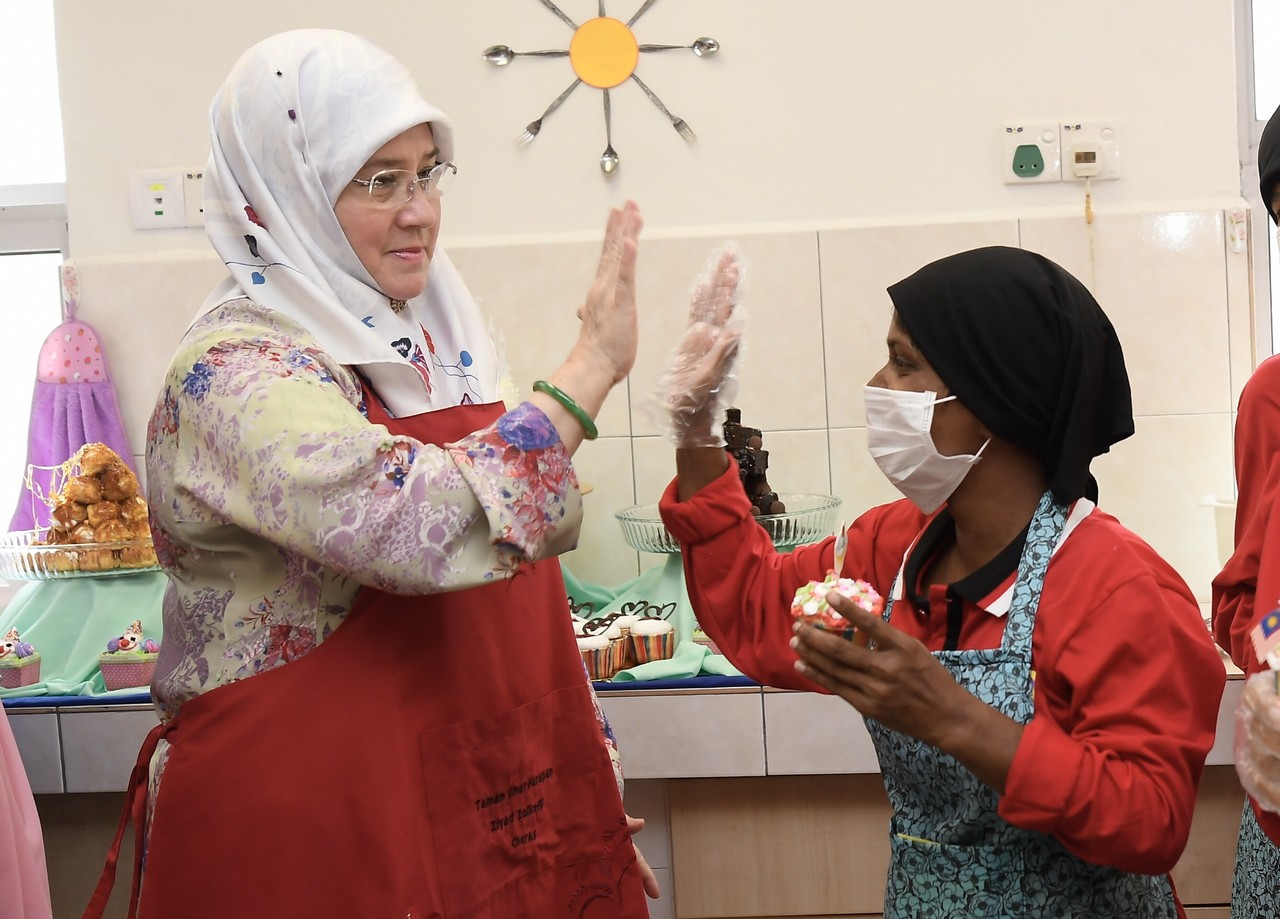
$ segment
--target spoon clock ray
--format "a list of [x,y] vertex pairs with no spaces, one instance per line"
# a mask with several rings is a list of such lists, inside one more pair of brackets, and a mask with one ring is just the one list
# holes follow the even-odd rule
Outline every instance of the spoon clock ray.
[[686,142],[693,143],[697,137],[684,119],[674,115],[654,92],[635,73],[640,53],[686,49],[701,59],[714,55],[721,47],[715,39],[703,36],[687,44],[640,44],[630,28],[657,0],[645,0],[626,23],[606,15],[604,0],[598,0],[598,16],[579,25],[570,18],[551,0],[539,1],[574,31],[568,49],[517,51],[506,45],[493,45],[484,50],[481,59],[497,67],[506,67],[517,57],[568,57],[576,78],[530,123],[515,141],[520,147],[532,142],[541,130],[544,120],[560,107],[579,85],[583,83],[603,91],[606,145],[600,160],[601,171],[606,177],[615,175],[620,167],[620,158],[612,144],[610,91],[628,80],[634,81]]

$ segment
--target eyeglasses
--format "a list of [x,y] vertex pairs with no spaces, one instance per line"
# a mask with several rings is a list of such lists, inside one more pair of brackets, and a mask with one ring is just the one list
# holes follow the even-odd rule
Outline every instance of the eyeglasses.
[[409,170],[394,169],[380,171],[369,179],[354,178],[350,182],[368,188],[370,202],[379,208],[398,207],[411,200],[416,187],[428,198],[437,198],[444,194],[452,184],[458,168],[453,163],[443,162],[423,172],[415,173]]

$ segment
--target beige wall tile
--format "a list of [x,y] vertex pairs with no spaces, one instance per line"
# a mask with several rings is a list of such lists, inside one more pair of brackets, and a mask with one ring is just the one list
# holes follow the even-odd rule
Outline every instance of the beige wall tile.
[[577,548],[562,556],[562,560],[578,579],[595,584],[616,586],[639,575],[636,554],[626,543],[614,514],[633,503],[634,485],[632,478],[632,440],[624,437],[608,437],[582,444],[573,460],[580,482],[592,486],[592,491],[584,497],[584,518]]
[[1182,415],[1138,418],[1135,436],[1114,446],[1111,452],[1095,460],[1092,467],[1099,484],[1100,506],[1144,539],[1179,572],[1198,599],[1208,599],[1211,581],[1220,569],[1214,508],[1205,503],[1206,496],[1230,494],[1232,479],[1229,413]]
[[226,274],[224,266],[211,251],[206,255],[196,253],[141,259],[114,258],[75,260],[82,292],[77,317],[93,325],[102,338],[130,446],[139,460],[145,449],[146,427],[167,369],[178,344],[206,296]]
[[820,232],[822,287],[822,332],[826,369],[826,389],[829,406],[827,424],[834,428],[864,425],[862,388],[886,360],[885,340],[892,314],[892,302],[885,289],[932,261],[966,249],[991,245],[1017,246],[1017,225],[1014,220],[985,223],[963,223],[828,230]]
[[[492,323],[507,359],[511,378],[523,397],[530,395],[534,380],[547,377],[562,363],[577,339],[580,325],[576,311],[583,304],[598,263],[600,247],[596,242],[544,242],[534,245],[500,245],[450,249],[450,255],[484,313]],[[625,385],[614,389],[595,421],[602,436],[627,436],[630,432]]]
[[1230,411],[1232,405],[1228,337],[1228,310],[1222,210],[1152,214],[1106,214],[1097,216],[1091,228],[1080,217],[1022,221],[1022,247],[1044,254],[1072,273],[1093,292],[1116,328],[1124,350],[1133,392],[1134,412],[1138,415]]
[[[745,271],[741,303],[746,312],[746,347],[738,365],[739,388],[736,402],[753,426],[768,430],[822,427],[826,423],[821,362],[816,357],[821,334],[815,232],[738,235],[731,240],[742,256]],[[711,253],[727,240],[720,238],[645,240],[642,245],[639,288],[641,336],[638,358],[631,377],[632,419],[637,434],[660,434],[666,425],[649,419],[639,406],[652,399],[674,348],[687,325],[690,297],[696,279],[706,271]]]

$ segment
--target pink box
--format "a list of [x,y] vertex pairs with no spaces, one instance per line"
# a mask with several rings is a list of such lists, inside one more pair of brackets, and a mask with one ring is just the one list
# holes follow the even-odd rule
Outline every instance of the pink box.
[[151,660],[138,660],[112,661],[101,658],[99,663],[106,690],[115,690],[134,687],[149,687],[153,676],[156,664],[155,655],[151,655]]
[[0,688],[11,689],[28,686],[40,682],[41,664],[39,656],[16,666],[0,666]]

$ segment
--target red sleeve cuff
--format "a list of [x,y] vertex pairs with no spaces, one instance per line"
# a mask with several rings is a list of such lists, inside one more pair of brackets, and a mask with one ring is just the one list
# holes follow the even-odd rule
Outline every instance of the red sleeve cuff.
[[1057,822],[1065,811],[1082,766],[1085,751],[1050,717],[1037,715],[1025,728],[1007,778],[1005,792],[1000,801],[998,811],[1000,816],[1014,826],[1047,834],[1054,832]]

